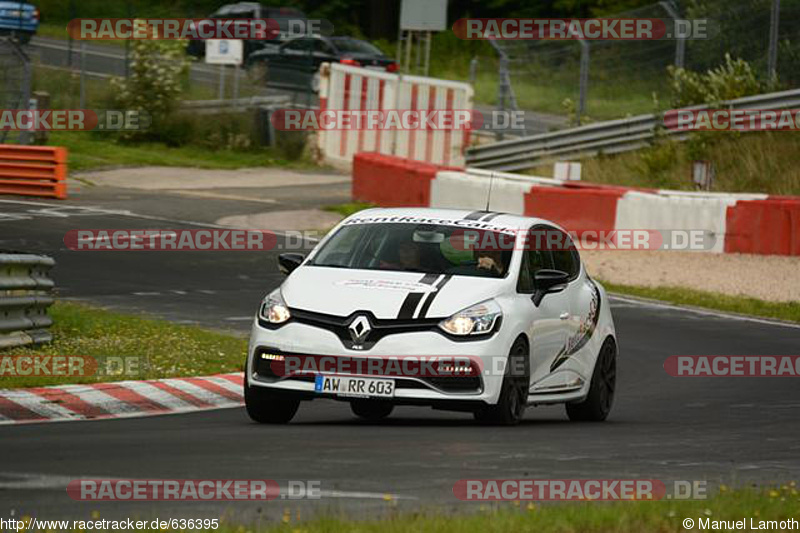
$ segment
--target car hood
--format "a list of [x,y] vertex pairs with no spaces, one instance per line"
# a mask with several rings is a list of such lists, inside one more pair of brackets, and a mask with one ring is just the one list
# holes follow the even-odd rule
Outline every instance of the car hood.
[[[445,281],[446,276],[430,275],[424,279],[423,273],[345,269],[309,266],[303,266],[294,271],[282,286],[282,295],[287,305],[292,308],[345,317],[357,311],[370,311],[377,319],[418,318],[440,318],[447,317],[465,308],[498,295],[504,280],[469,276],[451,276]],[[419,315],[423,307],[427,307],[424,317]],[[413,315],[408,317],[409,310]]]

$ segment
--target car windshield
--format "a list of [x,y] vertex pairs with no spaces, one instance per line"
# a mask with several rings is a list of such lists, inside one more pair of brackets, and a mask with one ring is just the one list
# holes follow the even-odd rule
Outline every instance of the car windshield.
[[381,51],[370,43],[356,39],[348,38],[344,38],[342,39],[332,39],[333,46],[342,53],[368,54],[373,55],[383,55]]
[[[344,225],[322,247],[309,264],[316,266],[340,268],[413,272],[501,278],[507,275],[512,255],[513,237],[506,233],[482,230],[471,230],[456,226],[428,224],[391,223]],[[500,247],[500,242],[512,244]]]

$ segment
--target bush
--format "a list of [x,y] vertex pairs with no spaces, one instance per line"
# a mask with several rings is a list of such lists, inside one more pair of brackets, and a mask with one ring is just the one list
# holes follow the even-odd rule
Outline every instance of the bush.
[[725,63],[704,73],[693,72],[682,68],[668,67],[668,71],[670,78],[670,86],[673,96],[673,106],[678,107],[683,107],[699,104],[717,105],[723,101],[767,92],[774,87],[775,82],[764,82],[759,79],[748,62],[741,59],[733,60],[729,54],[725,54]]
[[[154,40],[147,39],[132,41],[129,78],[112,78],[111,83],[117,92],[116,103],[120,108],[149,113],[152,119],[151,130],[144,132],[130,132],[120,136],[129,140],[150,140],[154,136],[164,136],[157,128],[171,125],[171,116],[175,111],[182,91],[181,78],[188,71],[189,61],[185,53],[186,41]],[[137,20],[136,25],[145,23]]]

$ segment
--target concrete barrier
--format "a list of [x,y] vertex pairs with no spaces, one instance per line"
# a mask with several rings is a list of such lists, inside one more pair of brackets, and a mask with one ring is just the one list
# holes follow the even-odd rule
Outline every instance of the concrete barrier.
[[703,250],[716,253],[739,253],[800,255],[800,200],[796,197],[776,197],[763,194],[738,194],[638,189],[587,183],[565,182],[545,178],[473,169],[456,169],[379,154],[360,154],[355,157],[353,180],[353,198],[385,206],[420,206],[477,210],[486,209],[492,179],[490,210],[537,217],[553,221],[570,231],[610,232],[616,230],[701,231],[713,240],[713,245]]

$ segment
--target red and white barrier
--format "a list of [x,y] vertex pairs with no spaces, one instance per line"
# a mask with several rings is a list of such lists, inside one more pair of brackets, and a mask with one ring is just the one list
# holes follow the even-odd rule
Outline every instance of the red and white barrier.
[[0,389],[0,425],[8,424],[138,417],[182,413],[205,410],[238,407],[243,404],[242,388],[243,374],[239,372],[212,376],[104,383],[84,385],[66,385],[20,389]]
[[[320,110],[401,110],[424,111],[455,110],[472,111],[473,88],[467,83],[423,77],[400,75],[334,63],[323,65],[321,69]],[[373,152],[446,166],[462,166],[466,163],[464,153],[469,141],[469,131],[433,129],[372,129],[352,130],[322,130],[318,133],[317,146],[324,161],[341,166],[350,166],[355,154],[361,152]]]
[[773,197],[763,194],[736,194],[637,189],[588,183],[562,182],[558,180],[473,169],[462,170],[426,165],[424,171],[408,171],[416,163],[398,158],[379,154],[358,154],[355,159],[353,178],[353,198],[386,206],[421,206],[475,209],[485,209],[489,191],[489,178],[493,175],[490,210],[544,218],[555,222],[571,231],[655,230],[660,231],[700,230],[712,236],[715,244],[705,251],[716,253],[736,253],[800,255],[800,197]]

